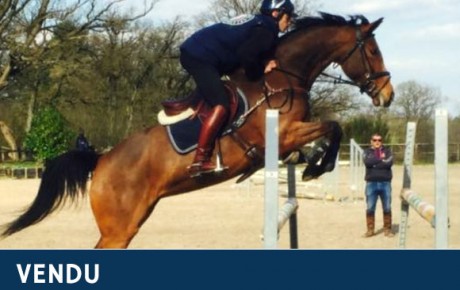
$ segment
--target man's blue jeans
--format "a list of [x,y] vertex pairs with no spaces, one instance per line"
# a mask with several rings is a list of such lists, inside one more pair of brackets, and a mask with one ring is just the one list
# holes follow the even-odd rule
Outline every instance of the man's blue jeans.
[[366,192],[367,214],[375,214],[377,201],[380,196],[382,204],[384,214],[385,213],[391,213],[391,192],[392,194],[391,182],[367,182],[366,187]]

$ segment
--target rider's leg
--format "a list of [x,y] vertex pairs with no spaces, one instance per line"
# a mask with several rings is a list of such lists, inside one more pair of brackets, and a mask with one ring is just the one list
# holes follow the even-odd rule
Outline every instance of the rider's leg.
[[215,67],[211,65],[196,59],[185,53],[181,54],[181,62],[183,66],[192,76],[199,90],[205,98],[206,102],[213,107],[209,115],[204,119],[198,142],[198,146],[192,166],[190,168],[192,174],[196,174],[213,171],[216,167],[211,160],[213,150],[215,146],[215,140],[222,128],[228,117],[229,102],[224,84],[218,71]]
[[210,114],[203,122],[202,128],[200,134],[194,160],[190,169],[191,173],[200,173],[211,172],[215,170],[216,166],[211,160],[212,155],[215,144],[215,140],[217,136],[220,131],[223,124],[227,118],[227,110],[221,105],[216,105],[212,110]]

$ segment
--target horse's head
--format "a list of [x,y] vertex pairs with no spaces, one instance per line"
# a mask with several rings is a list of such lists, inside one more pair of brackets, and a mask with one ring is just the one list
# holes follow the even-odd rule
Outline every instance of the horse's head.
[[348,20],[341,16],[320,12],[320,17],[304,17],[296,20],[294,29],[281,39],[276,55],[282,65],[282,69],[298,80],[309,88],[321,72],[332,63],[338,64],[351,81],[333,77],[335,82],[351,84],[359,87],[363,93],[368,94],[372,99],[375,106],[390,106],[394,95],[390,74],[385,67],[382,55],[373,34],[384,19],[380,19],[371,24],[364,16],[354,16]]
[[386,70],[381,52],[374,37],[374,32],[382,22],[383,18],[371,23],[362,16],[356,18],[362,23],[356,25],[356,34],[352,48],[346,52],[338,62],[347,76],[360,87],[362,93],[365,93],[371,97],[375,106],[383,106],[388,107],[392,103],[394,96],[394,91],[391,82],[391,74]]

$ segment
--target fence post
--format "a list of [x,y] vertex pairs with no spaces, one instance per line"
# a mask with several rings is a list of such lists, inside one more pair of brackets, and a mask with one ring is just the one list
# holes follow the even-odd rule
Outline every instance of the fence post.
[[365,171],[364,167],[363,158],[364,151],[354,139],[350,139],[350,179],[352,195],[352,200],[355,201],[357,200],[357,191],[362,192],[364,189],[364,175]]
[[435,139],[435,188],[436,210],[436,233],[435,244],[437,249],[448,249],[448,114],[447,110],[441,110],[436,110]]
[[[403,171],[403,189],[410,189],[411,187],[412,169],[414,152],[416,131],[416,123],[410,121],[407,125],[405,150]],[[409,212],[409,205],[406,201],[402,200],[401,205],[401,211],[399,235],[399,248],[406,248],[407,233],[407,229]]]
[[279,146],[279,112],[276,110],[267,110],[266,115],[266,129],[265,168],[265,214],[264,221],[265,219],[264,232],[264,247],[267,249],[277,249],[278,233],[279,198],[279,180],[278,182],[279,175],[278,168]]
[[[295,177],[296,171],[296,165],[292,164],[288,164],[288,196],[289,200],[296,200],[296,175]],[[297,218],[297,214],[295,210],[291,215],[289,220],[290,226],[290,243],[291,249],[298,249],[298,233]],[[296,203],[297,205],[297,200]]]

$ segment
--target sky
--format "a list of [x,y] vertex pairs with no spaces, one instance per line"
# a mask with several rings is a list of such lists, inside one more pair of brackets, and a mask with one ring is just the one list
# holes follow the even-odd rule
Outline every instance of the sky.
[[[387,67],[392,75],[392,83],[396,86],[403,82],[413,80],[422,85],[438,89],[446,100],[442,105],[454,116],[460,115],[460,0],[319,0],[314,0],[316,10],[344,16],[362,14],[372,22],[384,16],[384,22],[375,33]],[[159,0],[154,9],[147,17],[159,21],[163,20],[168,21],[179,15],[186,18],[205,12],[209,7],[211,0],[192,1],[188,0]],[[126,2],[137,7],[141,6],[144,0],[130,0]]]

